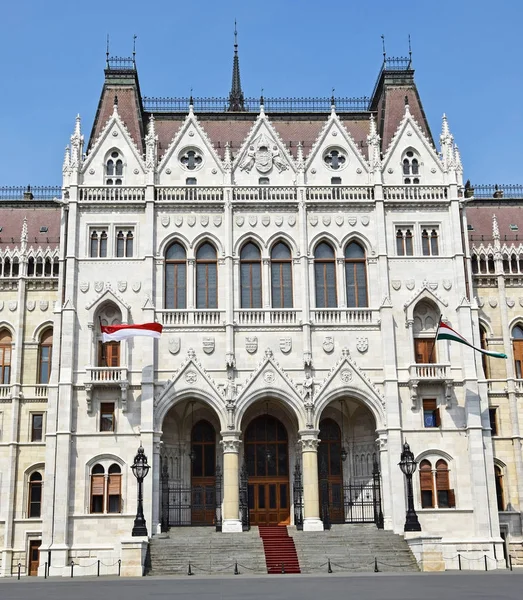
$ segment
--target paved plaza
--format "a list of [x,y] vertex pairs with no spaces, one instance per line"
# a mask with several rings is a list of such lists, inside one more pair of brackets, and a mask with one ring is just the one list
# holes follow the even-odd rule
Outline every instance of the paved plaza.
[[164,600],[200,599],[255,600],[265,598],[273,600],[316,600],[320,598],[334,598],[366,600],[442,600],[440,598],[486,600],[520,600],[522,596],[523,572],[505,572],[501,573],[457,573],[393,575],[378,574],[358,575],[291,576],[225,576],[218,578],[207,577],[120,579],[114,578],[90,579],[54,579],[44,580],[37,578],[21,580],[12,579],[0,581],[0,600],[44,600],[48,598],[55,600],[90,600],[94,598],[110,598],[114,600]]

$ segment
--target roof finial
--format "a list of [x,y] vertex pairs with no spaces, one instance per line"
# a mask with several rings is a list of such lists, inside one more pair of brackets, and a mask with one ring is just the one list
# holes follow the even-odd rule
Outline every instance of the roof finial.
[[133,63],[135,66],[136,52],[136,42],[137,36],[135,33],[133,36],[133,54],[132,52],[133,59]]
[[194,110],[194,102],[193,93],[193,89],[192,86],[190,91],[189,106],[189,113],[192,114]]
[[107,69],[109,66],[109,53],[110,55],[109,46],[109,40],[110,42],[109,34],[107,34],[106,47],[106,63]]
[[386,62],[386,56],[385,41],[385,37],[383,33],[381,36],[382,44],[383,59],[384,65]]
[[412,60],[412,53],[411,40],[411,36],[409,32],[408,37],[409,55],[409,63],[408,67],[409,69],[411,68]]
[[497,218],[495,214],[493,214],[492,217],[492,221],[493,239],[499,241],[500,239],[500,235],[498,223]]
[[228,110],[236,112],[244,111],[244,97],[241,86],[237,37],[237,23],[235,19],[234,36],[234,46],[233,69],[231,90],[229,96],[229,105]]
[[410,115],[410,110],[408,94],[404,96],[405,110],[405,115]]

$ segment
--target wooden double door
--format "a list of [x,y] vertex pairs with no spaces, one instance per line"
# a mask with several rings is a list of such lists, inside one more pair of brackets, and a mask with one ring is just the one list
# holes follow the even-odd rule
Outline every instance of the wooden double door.
[[245,434],[245,455],[248,477],[248,496],[250,519],[251,525],[288,525],[290,521],[290,506],[288,440],[285,428],[280,421],[269,415],[263,415],[250,422]]
[[40,558],[40,552],[41,540],[31,540],[29,550],[29,565],[28,574],[31,576],[37,576]]

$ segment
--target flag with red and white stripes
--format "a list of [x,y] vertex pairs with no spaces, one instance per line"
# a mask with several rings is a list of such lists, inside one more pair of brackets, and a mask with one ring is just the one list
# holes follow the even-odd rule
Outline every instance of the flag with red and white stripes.
[[160,338],[163,327],[161,324],[153,322],[154,323],[134,324],[126,324],[106,326],[101,325],[101,329],[103,342],[118,341],[132,337],[143,336],[156,338]]

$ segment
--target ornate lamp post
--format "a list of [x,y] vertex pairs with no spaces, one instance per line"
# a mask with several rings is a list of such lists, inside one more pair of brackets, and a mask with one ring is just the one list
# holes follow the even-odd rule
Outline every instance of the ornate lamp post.
[[140,446],[134,459],[134,463],[131,467],[133,474],[136,478],[138,483],[138,495],[137,512],[132,531],[132,536],[147,536],[148,534],[146,526],[146,521],[143,512],[143,495],[142,488],[144,479],[147,475],[150,468],[147,462],[147,458],[141,445]]
[[407,510],[404,531],[421,531],[421,526],[414,508],[413,496],[412,477],[416,470],[417,464],[413,454],[408,443],[406,441],[403,446],[403,450],[399,466],[401,470],[406,477],[407,481]]

